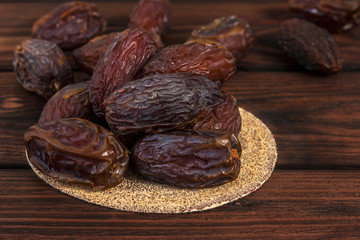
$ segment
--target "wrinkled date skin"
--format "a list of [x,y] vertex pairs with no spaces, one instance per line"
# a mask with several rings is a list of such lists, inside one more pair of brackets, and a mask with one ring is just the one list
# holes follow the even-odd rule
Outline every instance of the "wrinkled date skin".
[[103,189],[113,187],[117,185],[121,182],[128,167],[129,157],[129,151],[116,138],[114,134],[98,125],[92,123],[86,120],[77,118],[67,118],[37,124],[29,128],[24,136],[25,144],[28,157],[31,163],[39,170],[51,177],[57,180],[72,183],[87,185],[97,189]]
[[26,40],[16,47],[14,54],[14,60],[13,64],[16,75],[18,81],[26,90],[34,92],[47,99],[49,98],[60,89],[69,83],[73,82],[73,73],[65,55],[61,49],[55,44],[46,40],[34,39]]
[[32,28],[32,37],[35,38],[45,39],[54,42],[61,48],[65,50],[71,50],[81,46],[97,35],[101,34],[105,29],[106,22],[102,17],[99,12],[96,4],[77,1],[78,2],[71,2],[60,5],[57,8],[43,16],[35,22]]
[[224,100],[219,104],[205,117],[203,121],[196,123],[193,130],[216,130],[227,131],[233,133],[236,137],[240,133],[241,127],[241,121],[242,123],[241,117],[238,106],[237,101],[232,95],[224,90],[222,90],[224,98]]
[[348,30],[352,28],[359,23],[360,19],[360,15],[359,0],[289,0],[289,6],[290,10],[296,13],[300,16],[321,26],[328,29],[331,32],[339,32]]
[[139,140],[135,145],[133,149],[133,161],[136,171],[147,178],[159,182],[174,185],[179,187],[196,188],[210,187],[224,184],[234,180],[238,177],[240,170],[240,159],[241,149],[234,135],[230,134],[210,136],[204,134],[200,134],[183,132],[170,132],[168,133],[156,134],[145,137]]
[[104,116],[104,100],[115,90],[127,82],[131,81],[138,72],[145,64],[157,51],[157,46],[148,32],[142,29],[138,29],[128,29],[123,32],[120,37],[111,44],[105,52],[103,56],[99,61],[95,68],[89,84],[89,93],[91,102],[96,115],[101,118]]
[[144,76],[159,73],[168,73],[187,72],[201,74],[206,76],[211,80],[223,83],[229,79],[234,74],[236,67],[235,59],[229,50],[225,47],[216,42],[200,39],[184,44],[171,45],[163,49],[148,61],[143,70]]
[[112,33],[103,35],[95,37],[86,44],[81,47],[74,50],[73,55],[76,63],[78,67],[87,73],[91,75],[92,74],[97,63],[103,55],[106,50],[112,42],[119,38],[122,32],[116,32]]
[[88,86],[88,82],[79,82],[81,83],[70,84],[63,88],[51,97],[43,108],[39,121],[39,123],[58,119],[63,118],[81,118],[89,120],[95,120],[95,116],[92,110],[92,107],[89,99]]
[[194,124],[202,119],[218,104],[223,100],[223,95],[217,84],[202,75],[187,73],[179,73],[175,74],[160,74],[146,77],[130,82],[117,90],[105,101],[106,109],[106,120],[113,132],[119,135],[138,134],[144,132],[148,133],[159,132],[171,129],[182,128]]
[[172,15],[172,9],[171,4],[169,0],[140,0],[139,2],[133,9],[130,16],[130,22],[129,27],[142,28],[150,32],[160,48],[164,46],[161,40],[161,37],[166,31],[169,28]]
[[254,42],[254,38],[251,27],[245,20],[233,15],[231,16],[218,18],[213,21],[207,25],[201,27],[192,31],[191,35],[191,39],[206,39],[219,42],[223,45],[229,49],[229,50],[234,56],[238,63],[247,53],[252,46]]
[[280,27],[278,39],[279,43],[291,58],[295,58],[299,64],[304,66],[304,68],[308,70],[326,74],[336,73],[342,68],[344,61],[340,49],[331,35],[325,30],[307,21],[295,18],[283,22]]

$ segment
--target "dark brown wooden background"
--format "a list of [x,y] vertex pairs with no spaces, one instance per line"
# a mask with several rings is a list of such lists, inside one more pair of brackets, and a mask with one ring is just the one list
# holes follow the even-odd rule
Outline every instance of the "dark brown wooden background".
[[[273,175],[258,191],[242,199],[216,209],[198,213],[178,215],[162,215],[121,212],[92,205],[63,194],[52,188],[36,177],[26,162],[23,147],[23,132],[37,121],[45,101],[34,94],[25,91],[17,82],[12,69],[13,51],[15,46],[29,37],[32,24],[39,17],[55,7],[60,1],[5,1],[0,2],[0,199],[0,239],[32,238],[37,239],[58,238],[80,238],[101,239],[122,237],[128,239],[163,239],[167,238],[190,239],[200,238],[215,239],[285,238],[290,239],[322,239],[335,238],[340,239],[360,237],[360,27],[335,36],[343,52],[345,63],[343,70],[336,75],[325,77],[305,72],[283,53],[276,41],[276,32],[280,22],[291,16],[287,9],[287,1],[177,1],[173,0],[173,26],[163,41],[167,44],[180,43],[187,39],[192,29],[221,16],[235,14],[248,20],[252,25],[256,38],[256,43],[250,54],[243,60],[237,72],[225,86],[237,99],[240,106],[254,114],[266,124],[274,134],[278,147],[278,161]],[[129,14],[136,1],[109,1],[99,3],[100,10],[108,21],[108,32],[123,30],[127,26]],[[79,81],[89,79],[87,75],[77,71],[76,76]]]

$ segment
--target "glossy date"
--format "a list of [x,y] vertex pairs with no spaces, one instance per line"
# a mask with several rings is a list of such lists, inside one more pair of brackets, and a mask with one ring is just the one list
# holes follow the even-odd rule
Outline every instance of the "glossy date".
[[289,0],[289,6],[290,10],[296,13],[302,17],[319,25],[327,29],[331,32],[340,32],[344,30],[348,30],[352,28],[359,23],[360,19],[360,8],[358,0]]
[[26,40],[16,47],[14,55],[14,60],[13,65],[17,80],[26,90],[34,92],[47,99],[49,98],[60,89],[73,81],[73,73],[66,57],[62,50],[55,44],[46,40],[32,39],[30,40]]
[[101,34],[105,29],[106,22],[102,17],[99,12],[96,4],[77,1],[75,2],[69,2],[61,5],[43,16],[35,22],[32,28],[32,37],[35,38],[45,39],[54,42],[62,49],[69,50],[79,47],[84,44],[97,35]]
[[217,18],[210,23],[197,29],[194,29],[191,34],[191,39],[205,39],[209,40],[216,41],[228,48],[235,58],[238,63],[247,53],[252,46],[254,42],[254,38],[251,27],[248,22],[234,15],[230,16]]
[[45,174],[57,180],[72,183],[87,185],[97,189],[103,189],[113,187],[117,185],[121,182],[128,167],[129,157],[129,151],[118,141],[113,133],[101,127],[86,120],[75,118],[69,118],[39,123],[29,128],[24,135],[25,146],[29,160],[36,168]]
[[304,20],[295,18],[284,21],[281,25],[278,36],[279,43],[291,58],[292,57],[307,70],[322,73],[329,74],[338,72],[342,68],[344,61],[340,49],[334,39],[326,30],[319,27],[314,24]]
[[39,121],[39,123],[42,122],[54,120],[62,118],[81,118],[89,120],[94,120],[95,118],[89,98],[88,87],[88,82],[78,82],[80,83],[70,84],[63,88],[51,97],[43,108]]
[[81,47],[74,50],[73,55],[76,63],[78,67],[87,73],[91,75],[92,74],[97,63],[103,55],[106,50],[112,42],[119,38],[122,32],[116,32],[108,34],[98,36],[92,39],[86,44]]
[[237,101],[232,95],[224,90],[222,90],[223,95],[225,99],[213,109],[209,114],[205,116],[204,120],[200,121],[201,122],[196,123],[193,129],[196,130],[216,130],[227,131],[232,133],[237,137],[241,129],[241,117],[238,106]]
[[172,11],[171,4],[169,0],[140,0],[136,6],[133,9],[130,16],[130,27],[142,28],[150,32],[157,43],[159,47],[163,47],[163,44],[161,40],[161,36],[165,33],[168,28],[169,27],[172,15]]
[[170,132],[168,133],[156,134],[145,137],[139,140],[135,145],[133,149],[133,154],[134,166],[137,172],[146,177],[152,180],[181,187],[196,188],[208,187],[220,185],[234,180],[238,177],[240,170],[240,158],[241,150],[234,135],[230,134],[216,135],[199,134],[186,132]]
[[154,55],[157,50],[157,46],[148,32],[142,29],[138,29],[128,29],[124,31],[118,39],[117,39],[108,47],[103,56],[99,61],[95,68],[89,84],[89,95],[95,114],[99,117],[104,117],[104,101],[115,89],[120,87],[127,82],[131,81],[138,72],[150,58]]
[[213,108],[223,100],[223,95],[217,84],[202,75],[189,73],[177,73],[175,74],[159,74],[145,77],[128,83],[114,91],[105,102],[106,110],[106,120],[113,132],[119,135],[123,135],[143,133],[150,133],[168,130],[178,128],[183,128],[202,120]]
[[217,42],[206,40],[198,39],[187,43],[168,46],[152,57],[144,67],[143,72],[144,76],[160,73],[170,73],[185,72],[201,74],[206,76],[211,80],[222,83],[228,80],[234,74],[236,67],[235,59],[229,50]]

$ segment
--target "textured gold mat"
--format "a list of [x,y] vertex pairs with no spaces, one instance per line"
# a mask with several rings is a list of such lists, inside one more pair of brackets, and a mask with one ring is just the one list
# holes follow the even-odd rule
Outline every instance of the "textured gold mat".
[[201,189],[186,189],[174,187],[149,181],[133,173],[129,172],[122,183],[115,187],[107,190],[100,191],[96,191],[86,187],[65,183],[59,182],[45,175],[41,172],[37,170],[29,163],[33,170],[37,175],[51,186],[69,195],[88,202],[106,207],[113,208],[118,210],[148,213],[181,213],[201,211],[217,207],[243,197],[258,189],[270,176],[274,168],[277,158],[276,143],[269,129],[262,122],[249,112],[239,108],[242,119],[242,129],[238,137],[242,147],[241,162],[241,169],[239,177],[234,181],[221,186]]

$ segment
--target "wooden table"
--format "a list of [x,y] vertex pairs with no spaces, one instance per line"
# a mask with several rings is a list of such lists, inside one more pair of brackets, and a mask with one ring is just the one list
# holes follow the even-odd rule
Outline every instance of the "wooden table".
[[[276,42],[276,33],[280,22],[292,16],[287,9],[287,1],[253,1],[191,1],[174,0],[172,28],[163,40],[167,45],[184,42],[189,36],[192,29],[223,15],[237,14],[250,22],[256,37],[256,43],[251,52],[241,63],[236,74],[224,86],[237,98],[239,106],[251,112],[265,123],[274,134],[278,148],[278,162],[271,178],[255,193],[224,206],[204,212],[179,215],[162,215],[121,212],[89,204],[65,195],[50,187],[35,175],[26,162],[23,147],[23,133],[30,126],[36,123],[45,101],[36,95],[25,91],[17,82],[12,69],[13,51],[15,46],[29,37],[32,24],[39,17],[55,7],[60,2],[30,2],[12,3],[8,1],[0,3],[0,203],[0,239],[15,239],[80,238],[101,239],[122,237],[128,239],[163,239],[167,238],[190,239],[200,238],[215,239],[263,238],[288,239],[360,238],[360,27],[334,36],[342,50],[345,61],[343,69],[337,74],[326,77],[306,72],[285,55]],[[100,10],[108,21],[108,32],[126,29],[129,14],[136,1],[108,2],[99,3]],[[77,70],[74,64],[77,80],[85,80],[90,77]]]

